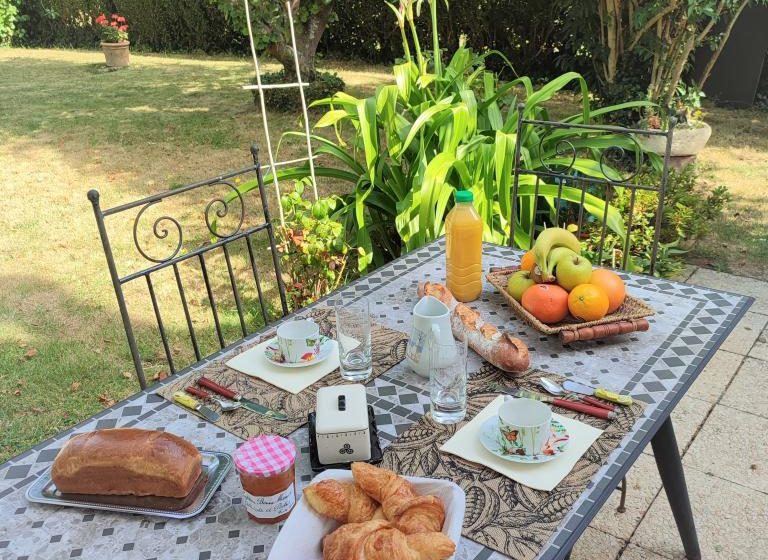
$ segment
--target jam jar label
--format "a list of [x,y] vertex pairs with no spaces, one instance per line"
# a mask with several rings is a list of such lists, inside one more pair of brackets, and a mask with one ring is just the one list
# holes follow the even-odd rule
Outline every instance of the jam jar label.
[[255,496],[245,493],[245,504],[247,512],[255,517],[260,518],[275,518],[290,512],[293,508],[296,502],[294,486],[292,483],[288,488],[281,492],[270,496]]

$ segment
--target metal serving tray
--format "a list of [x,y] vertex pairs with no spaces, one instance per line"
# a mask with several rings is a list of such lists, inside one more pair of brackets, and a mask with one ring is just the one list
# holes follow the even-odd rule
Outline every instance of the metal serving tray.
[[31,502],[73,507],[140,514],[179,519],[184,519],[196,516],[204,510],[232,466],[232,458],[228,453],[201,451],[203,472],[208,476],[206,486],[198,498],[186,508],[176,511],[143,508],[120,505],[114,505],[67,499],[62,496],[51,479],[51,468],[47,469],[34,483],[30,485],[26,493],[27,500]]

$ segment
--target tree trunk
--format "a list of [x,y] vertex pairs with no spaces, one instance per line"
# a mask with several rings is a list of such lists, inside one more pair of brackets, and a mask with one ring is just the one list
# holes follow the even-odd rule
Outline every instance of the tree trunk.
[[[319,43],[333,10],[333,3],[329,3],[320,7],[319,11],[311,15],[307,22],[303,24],[294,21],[294,27],[297,49],[297,55],[300,75],[303,81],[312,81],[316,76],[315,63],[315,55]],[[268,48],[269,54],[283,65],[286,79],[296,80],[296,65],[293,51],[291,47],[290,29],[286,18],[286,29],[284,34],[285,42],[274,42]],[[294,11],[298,10],[298,1],[294,5]]]

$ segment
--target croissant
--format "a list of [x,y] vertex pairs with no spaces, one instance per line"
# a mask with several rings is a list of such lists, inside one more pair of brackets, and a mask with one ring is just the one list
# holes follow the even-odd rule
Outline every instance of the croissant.
[[429,495],[422,496],[418,495],[412,484],[402,477],[389,470],[375,467],[366,463],[354,462],[351,467],[353,475],[355,481],[366,494],[382,504],[384,517],[391,522],[398,529],[407,534],[435,532],[441,531],[445,520],[445,512],[444,505],[438,497]]
[[374,520],[363,523],[350,523],[342,526],[323,539],[323,560],[445,560],[455,553],[455,545],[449,537],[439,532],[423,533],[416,535],[406,535],[386,521]]
[[357,523],[372,520],[378,510],[378,504],[367,495],[357,484],[328,479],[308,486],[303,491],[303,495],[311,507],[317,512],[322,515],[343,523]]

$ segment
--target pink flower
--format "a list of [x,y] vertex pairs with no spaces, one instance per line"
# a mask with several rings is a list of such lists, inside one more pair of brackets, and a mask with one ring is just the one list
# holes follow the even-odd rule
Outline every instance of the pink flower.
[[121,16],[118,16],[117,19],[118,23],[124,23],[126,22],[125,17]]
[[116,20],[118,18],[118,14],[113,14],[112,13],[111,18]]
[[114,28],[118,27],[118,23],[113,21],[110,25]]
[[126,32],[128,30],[128,26],[127,25],[123,25],[118,28],[120,32]]
[[95,19],[95,23],[98,24],[102,25],[106,24],[107,20],[104,14],[101,14]]

